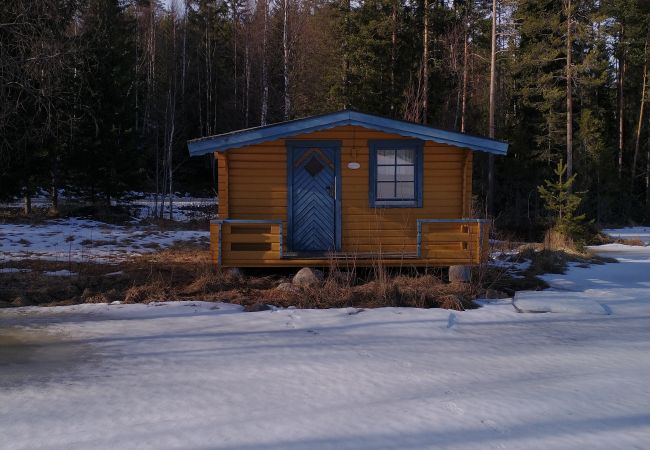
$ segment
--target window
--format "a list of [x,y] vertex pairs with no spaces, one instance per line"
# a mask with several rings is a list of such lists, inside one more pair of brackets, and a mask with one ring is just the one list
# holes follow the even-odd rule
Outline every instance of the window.
[[370,207],[422,207],[422,141],[414,140],[388,140],[376,141],[370,140],[369,144],[370,156]]

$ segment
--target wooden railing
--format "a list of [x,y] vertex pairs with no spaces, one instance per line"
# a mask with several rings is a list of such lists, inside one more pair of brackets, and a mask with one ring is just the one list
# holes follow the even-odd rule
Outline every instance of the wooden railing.
[[[211,221],[211,244],[212,258],[219,265],[249,267],[271,265],[284,259],[284,265],[288,264],[291,258],[283,256],[283,228],[281,220],[254,220],[220,219]],[[411,258],[431,264],[451,265],[456,264],[478,264],[485,260],[488,254],[489,221],[480,219],[417,219],[417,253]],[[372,253],[367,258],[377,258],[381,253]],[[394,259],[397,257],[384,255],[383,259]]]
[[456,261],[460,264],[478,264],[488,256],[489,221],[481,219],[417,219],[417,252],[418,258],[431,260]]
[[240,265],[244,266],[258,263],[262,266],[269,261],[282,259],[283,250],[282,239],[283,230],[281,220],[252,220],[220,219],[211,221],[211,229],[213,258],[220,266],[224,261],[229,265],[233,266]]

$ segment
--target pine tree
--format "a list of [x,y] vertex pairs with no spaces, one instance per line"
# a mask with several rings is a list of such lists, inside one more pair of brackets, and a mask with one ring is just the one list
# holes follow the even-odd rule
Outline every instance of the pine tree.
[[80,22],[80,50],[83,60],[79,63],[83,68],[83,92],[81,108],[84,112],[79,121],[78,139],[79,143],[67,163],[75,173],[76,181],[86,189],[94,202],[100,193],[108,206],[112,199],[130,188],[136,188],[142,163],[136,150],[135,141],[135,119],[136,115],[134,82],[135,76],[134,64],[135,56],[135,23],[125,12],[124,8],[118,0],[90,0],[81,11]]
[[575,215],[582,201],[582,193],[573,192],[573,187],[577,174],[567,176],[567,166],[561,159],[554,171],[556,178],[555,180],[545,180],[544,185],[538,187],[538,191],[541,197],[544,202],[545,208],[551,216],[553,221],[552,230],[557,232],[574,240],[580,240],[584,238],[584,228],[585,214]]

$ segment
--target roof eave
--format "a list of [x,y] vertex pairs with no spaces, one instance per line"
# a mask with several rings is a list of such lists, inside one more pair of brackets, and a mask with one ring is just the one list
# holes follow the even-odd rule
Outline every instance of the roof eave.
[[188,142],[188,148],[191,156],[195,156],[232,149],[325,129],[348,125],[355,125],[371,129],[389,132],[428,141],[500,155],[506,155],[508,147],[508,143],[491,139],[431,128],[423,125],[364,114],[354,111],[342,111],[335,113],[302,119],[205,138],[196,139]]

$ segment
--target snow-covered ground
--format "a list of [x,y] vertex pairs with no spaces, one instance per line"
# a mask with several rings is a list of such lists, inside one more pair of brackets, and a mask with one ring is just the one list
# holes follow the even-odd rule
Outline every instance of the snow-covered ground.
[[601,230],[605,233],[615,238],[624,239],[632,239],[639,240],[647,244],[650,244],[650,227],[626,227],[628,228],[611,229],[607,229]]
[[112,225],[88,219],[74,218],[67,218],[48,221],[44,223],[35,225],[9,223],[0,225],[0,263],[21,259],[33,259],[82,262],[111,263],[119,262],[131,257],[160,250],[176,242],[189,241],[205,243],[207,249],[209,238],[209,231],[178,230],[162,231],[154,227]]
[[[192,197],[189,193],[184,194],[176,193],[172,200],[172,214],[173,220],[185,222],[192,220],[212,219],[216,216],[217,204],[216,198]],[[156,200],[154,194],[137,192],[131,192],[123,199],[116,204],[126,207],[133,212],[134,216],[140,219],[144,219],[153,217],[156,210]],[[164,217],[169,219],[169,200],[167,197],[164,207]],[[160,197],[157,204],[160,209]]]
[[555,289],[526,295],[540,302],[562,302],[562,290],[573,299],[585,299],[601,305],[608,314],[587,314],[582,311],[540,314],[516,312],[509,300],[496,301],[476,310],[462,312],[398,308],[310,310],[287,309],[243,314],[237,306],[196,302],[141,305],[79,305],[67,307],[0,310],[0,405],[0,448],[25,449],[149,448],[154,449],[413,449],[436,448],[473,449],[650,449],[650,249],[620,249],[607,255],[620,258],[621,263],[571,268],[567,275],[552,275],[545,278]]
[[[172,220],[184,222],[192,220],[201,220],[214,218],[216,214],[217,199],[213,197],[194,197],[189,194],[175,193],[172,199]],[[153,217],[156,210],[156,202],[160,206],[161,196],[157,202],[154,194],[141,192],[128,192],[121,199],[112,201],[112,205],[127,208],[133,215],[134,221]],[[51,203],[50,197],[47,191],[41,189],[32,199],[32,208],[48,208]],[[59,193],[59,201],[61,205],[70,202],[78,202],[83,200],[79,196],[60,188]],[[16,198],[11,201],[0,203],[1,208],[23,209],[23,199]],[[164,208],[164,217],[169,218],[168,208],[170,199],[166,196]]]

